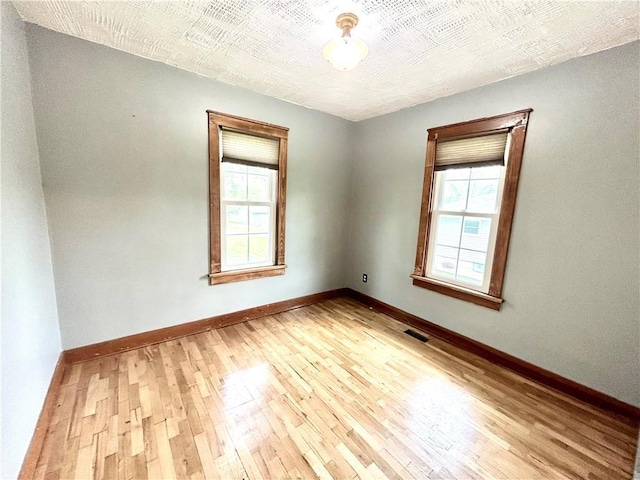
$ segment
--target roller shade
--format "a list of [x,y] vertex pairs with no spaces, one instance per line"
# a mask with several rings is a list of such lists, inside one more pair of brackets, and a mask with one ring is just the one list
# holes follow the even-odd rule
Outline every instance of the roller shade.
[[278,170],[279,158],[279,139],[266,138],[238,132],[222,129],[222,162],[229,162],[252,166],[274,169]]
[[436,143],[436,151],[435,170],[441,170],[452,168],[462,168],[471,166],[504,165],[505,152],[508,136],[508,132],[502,132],[500,133],[473,137],[456,140],[446,141]]

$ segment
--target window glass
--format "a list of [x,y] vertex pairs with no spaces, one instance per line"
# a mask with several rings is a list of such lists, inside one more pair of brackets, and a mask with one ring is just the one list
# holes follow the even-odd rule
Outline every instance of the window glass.
[[502,176],[505,166],[491,166],[444,170],[436,173],[436,198],[440,198],[440,207],[435,209],[432,219],[434,239],[431,249],[428,253],[431,266],[427,275],[436,278],[452,280],[457,284],[474,288],[482,287],[486,289],[485,280],[485,268],[489,252],[492,248],[492,228],[496,228],[497,222],[498,195]]
[[225,171],[224,178],[223,198],[226,200],[233,200],[242,201],[247,199],[247,174],[243,172],[238,172],[233,169],[232,164],[226,162],[222,164]]
[[444,181],[444,190],[442,198],[442,210],[449,211],[463,211],[466,207],[469,184],[469,180],[447,180]]
[[227,235],[238,234],[247,234],[249,225],[248,220],[248,206],[230,205],[226,205],[226,227],[225,232]]
[[249,232],[253,234],[260,233],[268,233],[271,226],[271,208],[268,206],[249,206]]
[[275,224],[274,219],[276,203],[272,193],[275,188],[276,172],[267,168],[249,167],[228,162],[221,163],[222,183],[224,192],[221,205],[223,222],[223,228],[221,232],[222,250],[222,270],[249,268],[253,266],[265,266],[273,264],[275,247]]
[[460,235],[462,224],[462,217],[446,215],[440,215],[438,221],[436,235],[436,244],[438,245],[458,247],[460,242]]
[[270,179],[269,172],[266,168],[261,170],[265,170],[265,174],[248,174],[248,200],[251,201],[266,202],[270,201]]
[[249,238],[249,256],[250,254],[249,262],[265,262],[269,260],[269,235],[263,234],[259,234],[257,235],[251,235]]
[[490,218],[472,217],[464,217],[464,225],[463,232],[461,236],[461,247],[467,249],[485,252],[487,251],[491,229],[492,219]]
[[445,179],[448,180],[468,180],[470,175],[470,168],[452,168],[444,171]]
[[226,238],[226,265],[239,265],[248,263],[248,235],[228,235]]

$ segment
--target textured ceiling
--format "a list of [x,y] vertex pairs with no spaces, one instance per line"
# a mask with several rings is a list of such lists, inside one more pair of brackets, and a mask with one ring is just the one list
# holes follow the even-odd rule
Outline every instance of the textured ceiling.
[[[509,1],[469,0],[446,1],[394,0],[331,1],[313,0],[219,0],[213,1],[153,2],[143,1],[37,1],[14,2],[23,19],[50,29],[105,45],[265,94],[356,121],[390,112],[636,40],[640,37],[639,2],[620,2],[513,0]],[[348,72],[335,71],[322,55],[323,45],[340,34],[334,19],[343,11],[352,11],[360,17],[360,24],[351,32],[369,45],[369,55],[355,70]]]

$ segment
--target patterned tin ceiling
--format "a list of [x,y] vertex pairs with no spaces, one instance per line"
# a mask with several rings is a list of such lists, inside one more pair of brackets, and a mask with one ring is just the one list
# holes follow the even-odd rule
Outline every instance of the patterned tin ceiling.
[[[95,42],[271,96],[356,121],[384,114],[633,41],[640,38],[639,3],[635,1],[595,2],[520,0],[503,1],[481,0],[432,1],[404,0],[323,1],[319,0],[236,0],[161,2],[137,1],[71,1],[49,0],[14,2],[24,20],[60,32]],[[355,12],[361,20],[352,33],[369,44],[369,55],[355,70],[348,72],[335,71],[322,55],[324,44],[341,34],[335,25],[336,15],[346,11]]]

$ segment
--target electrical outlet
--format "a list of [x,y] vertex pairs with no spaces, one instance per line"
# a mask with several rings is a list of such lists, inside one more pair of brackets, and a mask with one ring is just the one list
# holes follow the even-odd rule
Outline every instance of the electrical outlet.
[[363,273],[362,276],[362,281],[365,283],[367,283],[368,279],[368,275],[365,273]]

